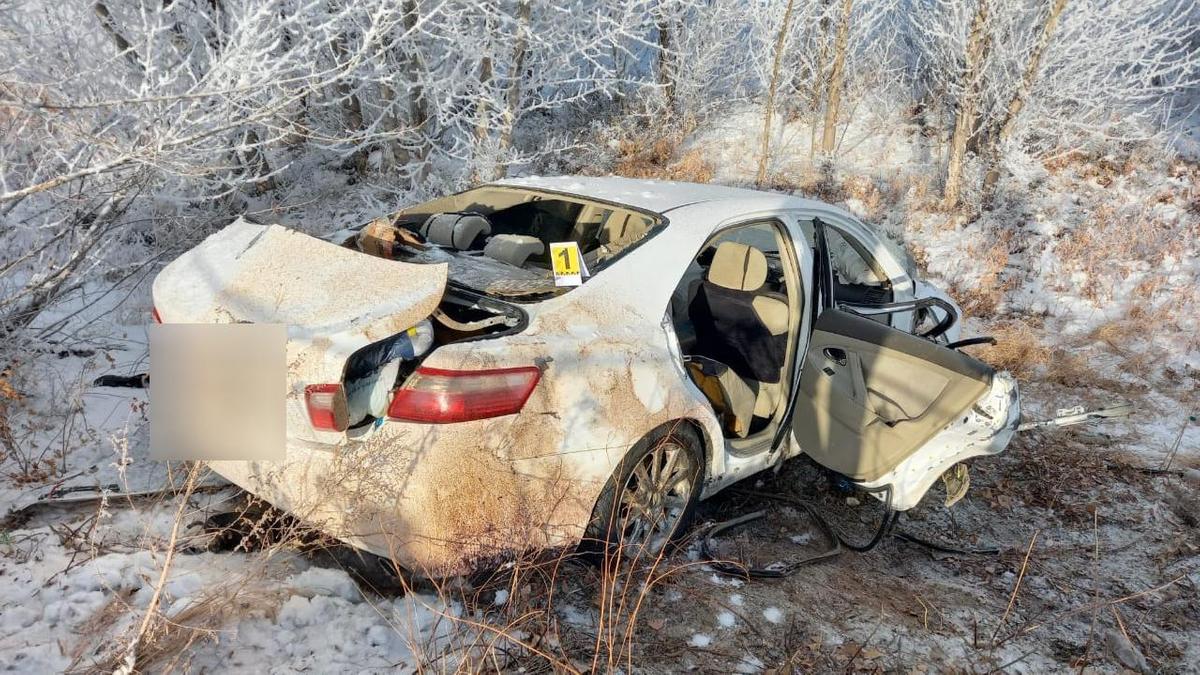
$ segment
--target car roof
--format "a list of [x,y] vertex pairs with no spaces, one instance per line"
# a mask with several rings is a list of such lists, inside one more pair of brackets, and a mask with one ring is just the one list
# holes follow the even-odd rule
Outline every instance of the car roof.
[[718,200],[760,200],[768,198],[776,202],[782,198],[790,209],[818,205],[818,202],[788,195],[720,185],[628,178],[613,176],[600,177],[586,176],[558,176],[550,177],[531,176],[497,181],[494,185],[553,191],[619,204],[659,214],[687,205]]

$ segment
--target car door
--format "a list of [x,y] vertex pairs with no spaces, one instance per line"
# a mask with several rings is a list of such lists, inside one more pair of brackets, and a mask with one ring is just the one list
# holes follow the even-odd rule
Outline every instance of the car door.
[[[903,467],[906,481],[898,507],[905,508],[915,504],[940,473],[962,457],[965,446],[949,442],[947,432],[989,440],[974,455],[1001,450],[1009,437],[990,443],[1009,422],[1011,403],[990,404],[992,412],[980,417],[971,409],[994,397],[995,370],[970,356],[835,306],[837,300],[829,260],[825,253],[823,229],[818,221],[815,273],[821,311],[814,324],[800,378],[792,428],[801,450],[822,465],[866,486],[897,481],[898,469]],[[917,468],[911,460],[922,454]]]
[[816,320],[801,377],[793,428],[801,448],[817,462],[858,482],[873,482],[889,472],[966,411],[989,391],[994,371],[982,362],[933,342],[840,309],[827,308]]

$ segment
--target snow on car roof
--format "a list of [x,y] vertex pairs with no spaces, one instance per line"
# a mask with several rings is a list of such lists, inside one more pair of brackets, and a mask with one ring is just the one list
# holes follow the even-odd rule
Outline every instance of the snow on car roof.
[[718,200],[760,200],[764,198],[784,199],[794,201],[797,208],[818,203],[805,199],[782,194],[720,185],[627,178],[614,176],[598,177],[570,176],[540,177],[540,176],[505,179],[493,184],[498,185],[560,192],[624,205],[660,214],[689,204]]

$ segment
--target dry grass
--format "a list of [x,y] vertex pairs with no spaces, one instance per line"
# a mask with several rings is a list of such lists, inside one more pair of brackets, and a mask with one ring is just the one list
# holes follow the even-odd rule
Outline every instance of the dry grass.
[[1080,151],[1073,151],[1064,155],[1053,158],[1043,162],[1043,166],[1053,175],[1067,171],[1073,171],[1083,180],[1090,180],[1103,187],[1110,187],[1117,177],[1126,177],[1132,175],[1137,168],[1137,163],[1132,155],[1122,158],[1107,156],[1096,157]]
[[846,199],[856,199],[862,204],[865,214],[869,220],[876,220],[880,217],[890,204],[895,202],[904,189],[902,179],[896,175],[892,180],[883,184],[891,194],[886,194],[879,184],[865,176],[851,176],[842,182],[842,191]]
[[274,611],[287,594],[282,590],[265,590],[257,586],[256,574],[249,573],[221,585],[206,588],[202,594],[183,608],[168,615],[160,613],[154,620],[151,630],[138,641],[130,655],[122,641],[107,644],[106,655],[79,670],[83,672],[121,672],[123,666],[132,663],[138,672],[172,672],[187,671],[191,649],[205,641],[216,641],[237,619]]
[[[74,630],[80,637],[76,644],[63,650],[73,658],[66,672],[91,673],[175,672],[188,670],[192,651],[200,643],[219,640],[220,636],[240,619],[252,616],[272,615],[287,595],[287,590],[269,582],[268,566],[271,557],[282,548],[295,547],[307,534],[300,527],[293,527],[271,542],[271,547],[247,558],[247,564],[236,574],[204,588],[181,608],[165,611],[158,597],[171,573],[172,555],[195,546],[194,537],[176,536],[197,514],[191,502],[193,484],[201,472],[194,466],[188,473],[188,487],[176,497],[177,507],[170,504],[171,497],[161,496],[147,506],[148,512],[160,508],[175,508],[171,538],[163,544],[168,548],[159,551],[162,569],[158,580],[146,580],[156,591],[148,607],[132,606],[128,601],[133,589],[108,588],[108,601]],[[102,502],[101,515],[109,506]],[[255,541],[267,542],[262,536]]]
[[[1162,267],[1168,259],[1181,260],[1193,240],[1200,236],[1200,221],[1185,223],[1166,222],[1151,209],[1160,196],[1154,195],[1142,210],[1130,214],[1130,209],[1108,204],[1099,207],[1089,214],[1087,220],[1055,243],[1055,252],[1065,269],[1086,273],[1087,279],[1080,291],[1083,296],[1094,301],[1114,299],[1120,282],[1127,278],[1138,263],[1147,264],[1154,268]],[[1157,289],[1147,286],[1146,292],[1151,293]]]
[[1088,345],[1095,342],[1103,342],[1112,346],[1112,351],[1124,361],[1126,369],[1137,369],[1146,367],[1141,352],[1126,351],[1121,348],[1140,329],[1134,322],[1122,321],[1103,324],[1087,335],[1052,348],[1042,340],[1046,332],[1037,318],[1014,318],[991,324],[984,332],[997,339],[997,344],[979,348],[975,352],[981,359],[999,369],[1007,370],[1023,381],[1036,381],[1083,390],[1104,390],[1112,392],[1133,393],[1136,388],[1100,374],[1102,370],[1088,356]]
[[11,368],[6,368],[0,375],[0,466],[10,457],[20,457],[10,422],[10,407],[22,399],[21,395],[10,382],[11,374]]
[[[447,625],[447,638],[441,642],[409,643],[426,668],[457,672],[545,672],[568,673],[632,671],[643,659],[649,636],[663,627],[646,627],[643,611],[652,605],[673,576],[700,563],[670,563],[663,552],[614,550],[602,555],[596,565],[586,563],[574,551],[561,551],[554,555],[531,555],[515,560],[466,585],[458,581],[430,581],[438,601],[424,605]],[[566,608],[586,612],[590,619],[584,626],[563,620],[562,613]],[[460,613],[447,610],[455,605],[463,608]],[[502,592],[506,599],[501,603],[496,600]],[[406,585],[406,594],[414,590]]]
[[1019,278],[1005,274],[1015,239],[1014,230],[1004,229],[995,232],[990,239],[991,243],[981,249],[971,246],[970,257],[981,270],[975,287],[961,293],[963,310],[968,314],[975,316],[989,316],[995,313],[1007,294],[1018,286]]
[[706,183],[711,181],[714,175],[714,166],[705,159],[704,153],[700,148],[681,153],[681,147],[685,134],[681,130],[668,132],[660,131],[648,131],[618,141],[617,155],[612,173],[627,177]]
[[987,332],[997,340],[997,344],[978,349],[977,353],[981,359],[997,368],[1009,371],[1020,379],[1029,379],[1035,376],[1050,363],[1053,353],[1040,339],[1041,332],[1039,327],[1027,321],[1016,319],[991,326]]

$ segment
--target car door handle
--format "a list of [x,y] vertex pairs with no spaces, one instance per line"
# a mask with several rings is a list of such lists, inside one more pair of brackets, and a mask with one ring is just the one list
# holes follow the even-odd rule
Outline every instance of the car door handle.
[[824,356],[835,363],[839,366],[847,366],[847,354],[845,350],[837,347],[826,347],[823,351]]

